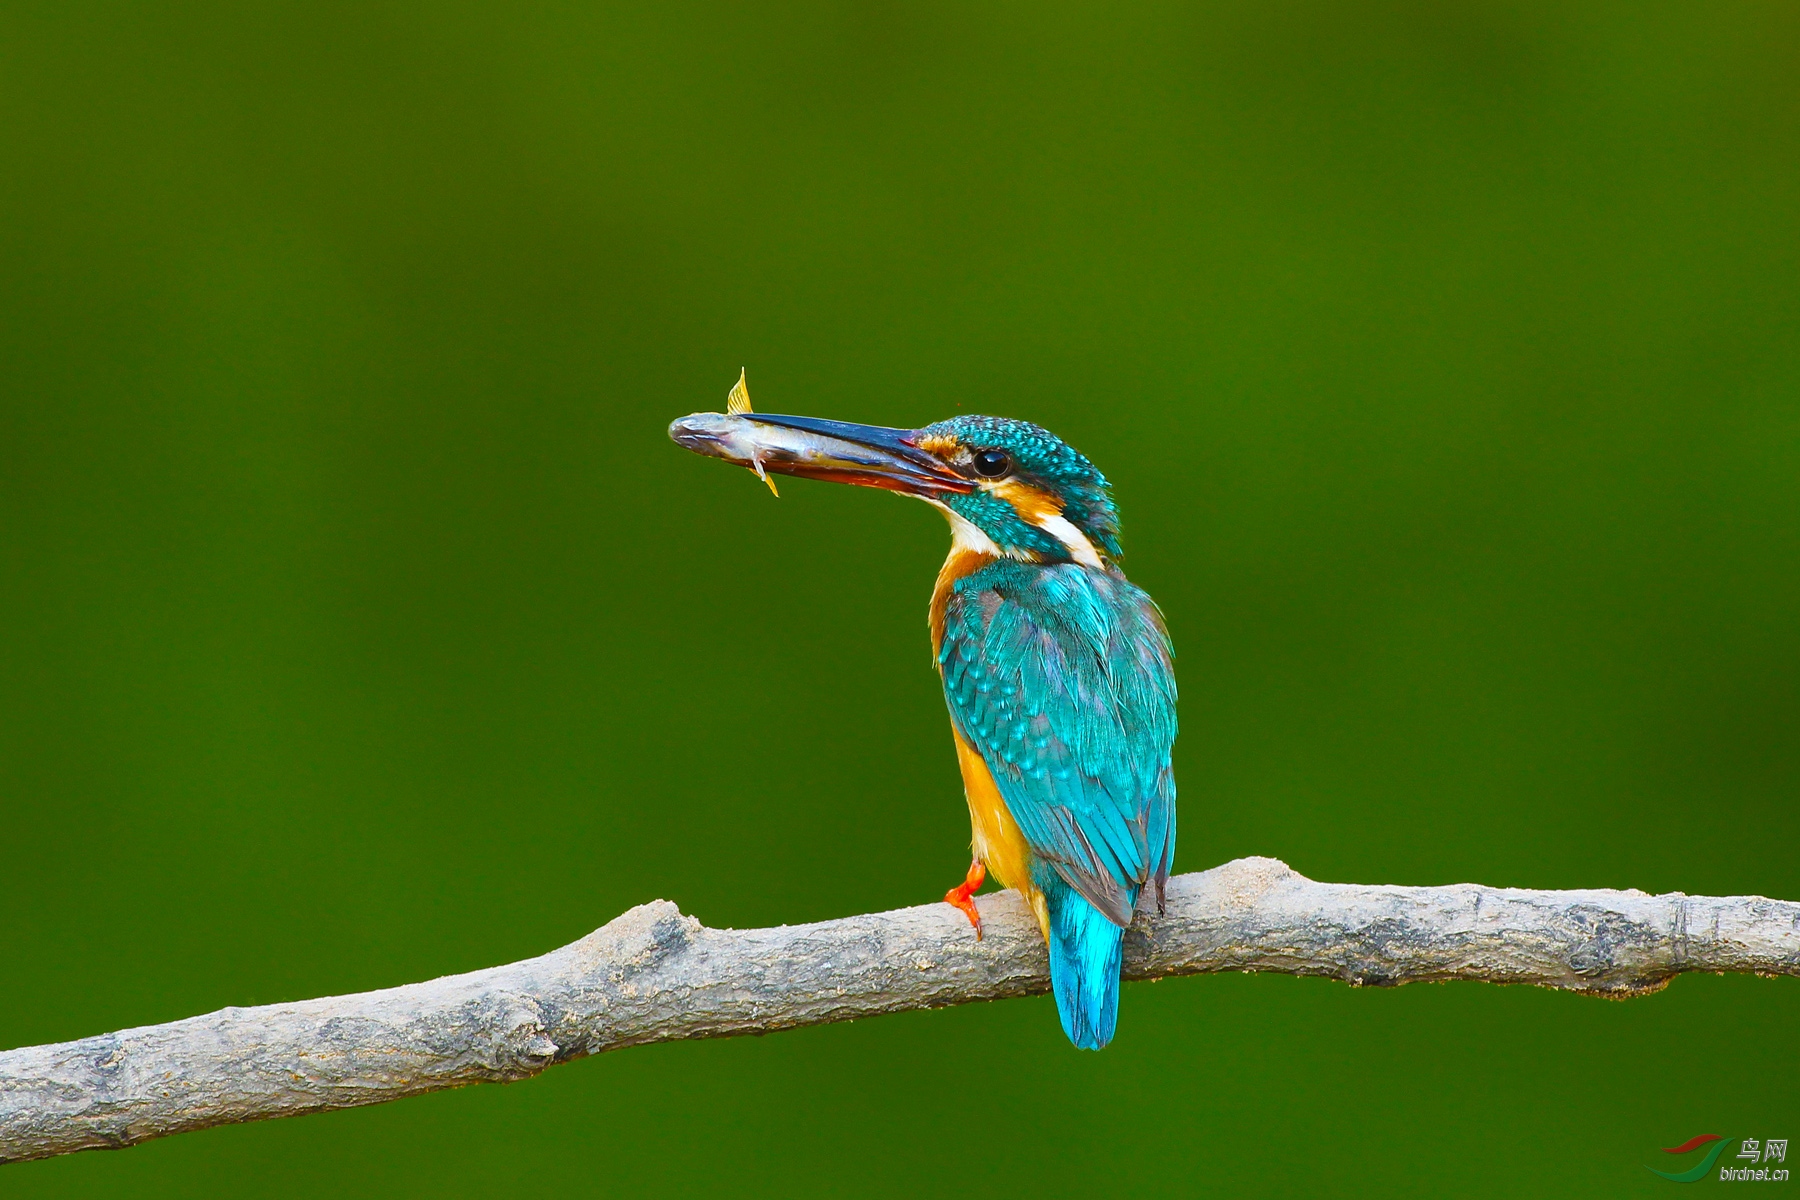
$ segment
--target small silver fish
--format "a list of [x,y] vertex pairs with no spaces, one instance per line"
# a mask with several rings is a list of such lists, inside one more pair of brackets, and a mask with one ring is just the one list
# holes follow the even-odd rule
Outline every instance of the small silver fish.
[[974,485],[918,445],[916,431],[746,411],[697,413],[675,420],[668,429],[671,439],[688,450],[751,469],[773,489],[770,473],[861,483],[929,498],[945,492],[969,492]]

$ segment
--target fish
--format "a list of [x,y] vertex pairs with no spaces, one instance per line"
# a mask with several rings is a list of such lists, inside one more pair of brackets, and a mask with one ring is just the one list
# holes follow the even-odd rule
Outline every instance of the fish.
[[[844,425],[847,437],[834,436],[836,422],[746,412],[698,412],[675,420],[668,429],[670,438],[685,449],[751,469],[774,490],[771,474],[837,479],[853,475],[866,484],[930,498],[933,492],[969,492],[974,484],[954,474],[909,440],[918,431]],[[879,447],[866,440],[871,432],[887,435]],[[731,406],[741,389],[734,386]],[[748,404],[747,390],[741,400]]]

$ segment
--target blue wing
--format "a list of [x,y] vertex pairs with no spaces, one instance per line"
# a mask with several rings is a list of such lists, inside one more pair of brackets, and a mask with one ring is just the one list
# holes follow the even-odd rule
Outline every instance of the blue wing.
[[1153,881],[1159,905],[1173,858],[1176,829],[1171,749],[1177,730],[1172,648],[1155,603],[1121,575],[1068,564],[1046,566],[998,560],[957,581],[946,603],[944,635],[938,658],[955,727],[987,762],[1009,810],[1038,859],[1118,927],[1128,925],[1140,890]]

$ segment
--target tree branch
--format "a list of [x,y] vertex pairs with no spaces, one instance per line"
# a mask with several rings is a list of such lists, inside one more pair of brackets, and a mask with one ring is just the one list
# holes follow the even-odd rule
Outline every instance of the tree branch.
[[[525,1079],[556,1063],[620,1047],[673,1039],[734,1036],[1048,991],[1047,959],[1036,924],[1015,892],[980,897],[986,935],[979,943],[962,915],[943,903],[799,926],[751,930],[709,930],[665,900],[641,905],[577,942],[532,960],[380,991],[218,1012],[162,1025],[0,1053],[0,1163],[129,1144],[221,1124],[376,1103],[469,1083]],[[1755,897],[1649,896],[1637,891],[1534,891],[1466,885],[1421,887],[1320,884],[1274,860],[1251,857],[1170,880],[1166,915],[1140,915],[1124,943],[1127,979],[1226,971],[1261,971],[1333,977],[1357,986],[1457,980],[1532,984],[1618,998],[1653,991],[1686,970],[1800,976],[1800,904]]]

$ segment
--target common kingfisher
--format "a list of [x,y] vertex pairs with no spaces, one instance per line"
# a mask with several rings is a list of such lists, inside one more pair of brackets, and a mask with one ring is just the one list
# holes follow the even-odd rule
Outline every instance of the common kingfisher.
[[690,450],[766,472],[881,488],[925,500],[947,516],[953,540],[931,596],[929,626],[972,823],[973,860],[964,881],[944,897],[982,931],[972,896],[990,871],[1029,902],[1048,945],[1051,980],[1063,1029],[1077,1048],[1100,1049],[1116,1027],[1123,935],[1147,887],[1161,912],[1176,841],[1176,791],[1170,756],[1177,728],[1172,644],[1157,606],[1120,571],[1119,520],[1106,478],[1086,457],[1035,423],[991,416],[959,416],[914,430],[743,411],[734,391],[733,413],[698,413],[671,424],[671,439]]

